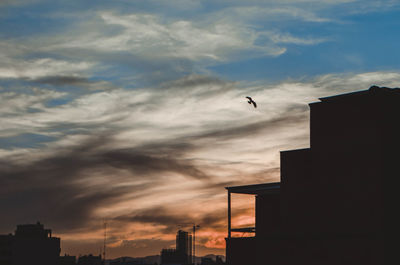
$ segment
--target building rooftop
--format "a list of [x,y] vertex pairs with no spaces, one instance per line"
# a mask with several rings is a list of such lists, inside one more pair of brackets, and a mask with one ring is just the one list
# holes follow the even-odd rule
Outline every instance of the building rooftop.
[[347,100],[354,100],[372,96],[383,95],[385,96],[390,95],[390,96],[394,95],[399,96],[400,94],[400,88],[392,88],[375,86],[371,86],[368,90],[365,90],[348,93],[333,96],[318,98],[322,102],[329,102]]
[[230,193],[247,194],[251,194],[256,195],[260,194],[275,193],[280,191],[280,182],[275,182],[273,183],[254,184],[252,185],[239,186],[225,187]]

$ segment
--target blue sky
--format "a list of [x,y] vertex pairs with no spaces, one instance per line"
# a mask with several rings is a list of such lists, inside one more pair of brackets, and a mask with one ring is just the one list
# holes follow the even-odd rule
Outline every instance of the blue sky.
[[[358,90],[368,89],[371,85],[398,87],[400,80],[399,54],[398,50],[400,1],[314,0],[239,0],[204,1],[197,0],[143,1],[90,1],[2,0],[0,5],[0,163],[0,210],[9,213],[0,227],[0,233],[10,233],[16,224],[41,221],[62,238],[64,253],[97,252],[102,243],[101,220],[106,218],[110,224],[109,254],[113,257],[125,255],[140,256],[159,253],[160,248],[173,246],[177,223],[190,221],[202,224],[199,234],[199,254],[224,253],[226,199],[224,186],[279,181],[279,151],[308,146],[308,104],[321,97]],[[251,212],[245,203],[238,203],[236,225],[251,222]],[[256,110],[246,103],[245,96],[252,96],[259,106]]]
[[[331,73],[376,71],[381,70],[389,71],[398,68],[398,55],[396,48],[399,9],[396,1],[250,1],[245,4],[238,1],[172,1],[165,3],[154,1],[143,2],[127,1],[96,1],[96,3],[87,1],[68,3],[64,1],[34,1],[29,4],[23,2],[11,5],[2,4],[0,32],[2,39],[14,43],[31,43],[29,52],[23,54],[23,58],[54,58],[78,61],[84,58],[91,61],[100,62],[103,69],[95,67],[90,74],[91,78],[119,80],[122,76],[135,79],[131,86],[156,85],[166,80],[176,79],[191,74],[209,74],[230,80],[241,81],[265,80],[274,82],[291,78],[300,78]],[[140,56],[126,47],[119,50],[112,49],[108,52],[103,50],[76,57],[66,51],[59,53],[60,41],[74,42],[72,50],[89,49],[89,38],[83,38],[85,31],[93,33],[92,41],[104,41],[112,36],[116,37],[129,31],[121,21],[111,21],[115,17],[120,17],[129,24],[130,14],[141,16],[152,16],[153,26],[166,25],[163,31],[167,34],[178,31],[177,23],[189,23],[186,27],[182,25],[180,30],[197,31],[204,42],[189,44],[207,46],[207,43],[213,43],[214,48],[200,51],[193,46],[187,47],[186,52],[198,53],[192,56],[185,54],[178,54],[173,58],[154,58],[147,54]],[[216,43],[210,34],[216,34],[216,26],[226,33],[219,37],[232,38],[232,42],[240,38],[251,38],[246,43]],[[159,36],[148,39],[149,43],[161,41],[167,36],[158,31]],[[176,41],[184,41],[188,44],[189,39],[178,39],[183,36],[171,36]],[[164,45],[160,44],[160,53],[171,51]],[[141,27],[149,18],[141,17],[142,21],[136,21]],[[110,12],[111,20],[104,19],[104,12]],[[132,37],[123,41],[132,41],[136,38]],[[141,45],[147,45],[146,40],[142,40]],[[164,71],[168,67],[167,74],[159,74]]]

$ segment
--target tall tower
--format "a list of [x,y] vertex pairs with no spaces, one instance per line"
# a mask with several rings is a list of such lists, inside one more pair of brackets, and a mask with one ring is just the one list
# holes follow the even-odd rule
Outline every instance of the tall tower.
[[187,232],[180,230],[179,230],[176,237],[176,249],[179,254],[184,262],[186,262],[183,264],[190,264],[192,259],[192,254],[191,256],[192,250],[192,236]]

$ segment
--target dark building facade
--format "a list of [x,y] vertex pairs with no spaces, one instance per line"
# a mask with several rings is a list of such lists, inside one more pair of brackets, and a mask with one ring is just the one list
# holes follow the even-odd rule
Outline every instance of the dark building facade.
[[34,224],[18,225],[14,235],[0,236],[0,258],[1,264],[25,265],[28,264],[53,265],[59,265],[60,243],[60,239],[56,237],[52,237],[51,230],[45,229],[43,225],[39,223]]
[[[144,260],[143,258],[132,258],[123,257],[116,259],[109,262],[110,265],[148,265]],[[155,264],[150,264],[153,265]]]
[[191,264],[192,260],[192,237],[190,233],[180,230],[179,230],[176,236],[176,249],[179,254],[182,258],[183,264]]
[[215,260],[209,257],[203,257],[202,256],[201,261],[200,265],[221,265],[225,264],[222,259],[221,257],[217,256],[216,255]]
[[180,230],[177,232],[176,239],[176,249],[163,249],[161,252],[161,264],[170,264],[183,265],[187,265],[192,263],[192,237],[190,233]]
[[64,256],[60,256],[60,265],[75,265],[76,263],[76,256],[72,256],[68,255],[65,254]]
[[6,265],[13,264],[13,253],[12,249],[13,243],[13,235],[11,234],[9,235],[0,235],[0,265]]
[[101,255],[95,256],[97,255],[88,254],[90,255],[79,256],[77,264],[80,265],[103,265],[103,261]]
[[[400,89],[381,88],[374,86],[368,90],[323,98],[318,102],[310,103],[310,148],[281,152],[281,182],[273,183],[232,187],[228,187],[228,233],[226,253],[229,265],[259,264],[312,264],[337,265],[400,264],[398,252],[399,220],[397,210],[400,204],[400,194],[396,189],[400,181],[400,169],[398,160],[400,148]],[[231,228],[230,219],[230,203],[231,193],[252,194],[256,196],[256,225],[251,228]],[[254,232],[254,237],[237,238],[231,235],[236,232]]]

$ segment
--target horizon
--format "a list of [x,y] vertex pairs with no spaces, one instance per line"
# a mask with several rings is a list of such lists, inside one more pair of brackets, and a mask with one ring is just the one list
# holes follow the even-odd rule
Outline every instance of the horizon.
[[[0,1],[0,184],[0,208],[3,218],[0,228],[0,234],[13,233],[17,224],[40,222],[53,231],[53,236],[61,238],[61,254],[97,253],[103,245],[103,221],[107,220],[107,259],[125,256],[140,257],[159,254],[162,248],[174,246],[177,229],[190,230],[192,224],[201,225],[196,234],[196,255],[225,255],[225,238],[227,234],[227,196],[225,187],[280,181],[279,151],[309,147],[309,104],[323,97],[368,89],[372,86],[400,87],[399,54],[397,50],[400,4],[395,1],[322,0],[250,1],[224,0],[216,3],[208,0],[136,1],[117,1],[75,2],[40,0]],[[254,225],[254,198],[246,195],[233,195],[233,223],[236,227]],[[247,102],[248,95],[257,103],[257,109]]]

